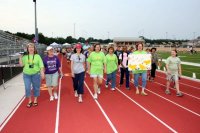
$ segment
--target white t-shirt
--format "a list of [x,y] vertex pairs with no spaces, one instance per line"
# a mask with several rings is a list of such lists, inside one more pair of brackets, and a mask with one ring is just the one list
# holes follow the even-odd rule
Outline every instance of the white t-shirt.
[[83,63],[85,62],[85,55],[81,54],[78,56],[76,53],[72,55],[70,59],[72,62],[73,60],[73,70],[75,74],[77,74],[85,71]]

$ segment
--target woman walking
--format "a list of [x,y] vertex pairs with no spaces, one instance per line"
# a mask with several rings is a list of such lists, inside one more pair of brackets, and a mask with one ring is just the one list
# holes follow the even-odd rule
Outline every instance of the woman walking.
[[[24,56],[20,55],[19,58],[19,63],[22,67],[23,65],[23,77],[25,88],[25,94],[28,99],[28,103],[26,106],[29,108],[33,106],[38,106],[38,97],[40,94],[41,77],[43,80],[44,78],[44,70],[43,72],[44,67],[43,62],[40,56],[40,55],[37,54],[37,51],[35,45],[36,44],[30,43],[27,46],[27,54],[23,55]],[[34,99],[32,99],[31,93],[31,89],[33,88],[33,95]]]
[[112,82],[111,83],[111,90],[115,90],[116,84],[116,74],[118,66],[118,59],[116,55],[114,53],[114,49],[113,47],[109,47],[108,50],[108,54],[106,56],[106,66],[107,74],[107,78],[106,82],[105,87],[108,88],[108,85],[111,79]]
[[129,77],[128,62],[128,56],[129,54],[127,50],[127,46],[123,46],[123,50],[121,54],[119,55],[120,65],[120,87],[121,87],[124,81],[124,74],[126,78],[126,89],[129,90],[130,88],[129,89],[129,84],[130,80],[129,82],[130,75]]
[[105,56],[103,52],[101,52],[101,49],[100,44],[96,44],[94,47],[94,49],[95,51],[90,54],[87,60],[88,64],[88,72],[90,73],[90,77],[93,78],[94,92],[94,99],[97,99],[98,97],[98,95],[96,95],[101,93],[100,87],[101,88],[103,76],[103,70],[104,70],[106,74],[105,58]]
[[[56,55],[54,55],[53,47],[49,46],[45,49],[47,50],[47,55],[43,60],[44,65],[45,67],[45,71],[46,83],[50,97],[50,101],[53,101],[54,99],[58,99],[57,91],[58,89],[57,90],[58,83],[58,79],[59,75],[58,71],[60,71],[60,75],[62,75],[62,73],[60,61]],[[53,94],[52,92],[53,89]]]
[[[133,71],[134,77],[134,84],[136,88],[136,94],[139,94],[139,90],[138,85],[139,87],[139,83],[138,79],[139,81],[139,76],[142,76],[142,88],[141,95],[147,96],[148,95],[145,91],[146,87],[147,74],[147,70],[135,70]],[[143,50],[143,45],[144,44],[140,43],[136,45],[136,51],[132,53],[135,54],[147,54],[147,52]]]
[[177,57],[177,52],[176,50],[172,50],[171,52],[171,56],[167,58],[166,62],[167,76],[166,90],[165,93],[167,94],[171,94],[169,89],[170,83],[170,81],[175,81],[175,87],[177,91],[176,96],[180,97],[183,96],[183,95],[180,90],[179,87],[179,78],[180,78],[182,74],[181,63],[180,58]]
[[74,50],[74,55],[73,53],[70,59],[71,61],[71,72],[73,81],[73,85],[74,89],[75,97],[78,97],[78,102],[82,102],[83,101],[82,96],[84,92],[84,84],[85,68],[85,56],[86,55],[82,54],[83,50],[81,44],[76,44],[76,46]]
[[152,48],[151,51],[151,55],[152,59],[151,60],[152,62],[151,67],[150,80],[151,81],[153,81],[155,77],[156,70],[158,65],[158,56],[156,52],[156,48]]

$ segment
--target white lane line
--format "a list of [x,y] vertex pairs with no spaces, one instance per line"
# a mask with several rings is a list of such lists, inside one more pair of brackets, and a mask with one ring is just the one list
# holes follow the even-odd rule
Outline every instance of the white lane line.
[[[200,98],[187,93],[183,91],[180,91],[184,94],[187,95],[196,99],[200,100]],[[153,83],[160,84],[158,85],[164,86],[166,86],[162,84],[154,81]],[[171,87],[169,88],[172,90],[177,90]]]
[[[154,94],[155,95],[156,95],[161,98],[179,107],[187,111],[200,117],[200,114],[197,113],[183,106],[168,99],[154,92],[149,90],[150,89],[145,89],[148,91]],[[117,76],[119,77],[118,73]],[[131,82],[133,83],[132,80]],[[141,86],[140,85],[140,87],[141,87]]]
[[155,95],[156,95],[161,98],[179,107],[185,110],[187,110],[187,111],[200,117],[200,114],[197,113],[183,106],[168,99],[152,91],[148,89],[145,89],[148,91],[154,94]]
[[[117,90],[127,98],[138,106],[143,110],[154,118],[166,127],[171,131],[175,133],[177,133],[177,131],[168,125],[160,119],[157,117],[152,113],[145,108],[137,102],[131,98],[123,92],[116,87],[115,86],[116,90]],[[104,80],[106,81],[105,78]]]
[[[190,85],[180,82],[179,83],[181,84],[189,87],[194,88],[199,90],[200,88],[198,87],[197,87]],[[157,76],[155,77],[159,77],[165,79],[167,79],[161,76]]]
[[[55,129],[55,133],[58,133],[59,121],[60,105],[60,101],[61,89],[61,84],[62,76],[59,80],[59,89],[58,96],[57,107],[56,116]],[[61,70],[62,68],[63,61],[63,57],[62,55],[61,62]]]
[[[103,109],[100,104],[97,100],[94,100],[103,114],[106,119],[114,132],[114,133],[118,133],[118,132],[113,124]],[[93,99],[93,95],[86,82],[84,80],[84,83],[89,92]]]
[[4,127],[14,114],[19,107],[25,99],[25,96],[23,96],[23,97],[16,106],[6,119],[2,124],[0,128],[0,133],[1,131]]

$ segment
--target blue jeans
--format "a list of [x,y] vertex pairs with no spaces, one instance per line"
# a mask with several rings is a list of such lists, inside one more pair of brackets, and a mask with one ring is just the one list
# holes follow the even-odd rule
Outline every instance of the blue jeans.
[[[38,74],[31,75],[23,74],[23,78],[25,87],[25,93],[26,97],[30,97],[31,95],[31,87],[32,89],[33,87],[33,91],[34,97],[38,97],[40,95],[40,91],[41,79],[40,73],[36,73]],[[32,84],[32,87],[31,86]]]
[[106,86],[107,84],[108,86],[108,84],[111,79],[111,88],[115,88],[116,86],[116,71],[113,72],[109,74],[107,74]]
[[146,88],[147,72],[143,72],[143,73],[134,74],[134,83],[135,87],[138,87],[139,82],[138,84],[139,76],[142,76],[142,88]]
[[124,74],[126,75],[126,88],[129,88],[129,72],[128,68],[122,69],[124,68],[120,68],[120,85],[122,85],[123,84]]
[[74,90],[76,90],[78,94],[83,94],[84,92],[84,88],[83,90],[84,86],[83,88],[84,84],[84,82],[85,72],[80,72],[82,73],[75,74],[75,77],[71,79],[73,79],[73,84]]

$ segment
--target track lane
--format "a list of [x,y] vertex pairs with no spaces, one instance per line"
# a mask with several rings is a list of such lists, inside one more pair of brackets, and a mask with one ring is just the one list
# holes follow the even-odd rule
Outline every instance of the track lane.
[[[180,89],[183,93],[187,95],[195,98],[199,100],[200,100],[200,95],[199,91],[200,91],[199,89],[195,89],[191,87],[185,86],[187,85],[179,84],[180,85]],[[166,78],[160,77],[159,77],[155,78],[155,80],[151,83],[153,83],[157,84],[161,86],[161,88],[166,89]],[[170,87],[171,90],[175,90],[177,89],[173,88],[172,84]]]
[[[199,125],[195,124],[200,122],[200,117],[197,116],[175,105],[161,98],[156,96],[153,94],[148,92],[149,95],[145,97],[140,95],[136,95],[135,92],[135,88],[132,83],[130,86],[131,90],[126,90],[124,86],[119,89],[132,98],[146,108],[151,112],[154,112],[152,113],[157,115],[156,116],[168,124],[172,127],[179,132],[187,131],[190,132],[192,131],[196,133],[199,128],[198,126]],[[150,88],[146,87],[151,90],[154,89],[155,89],[154,91],[156,94],[158,90],[159,92],[159,89],[156,89],[156,87],[151,85],[147,84],[147,86],[149,85]],[[187,120],[193,121],[186,125],[185,125],[184,121],[189,121]],[[174,99],[179,99],[181,102],[181,98],[176,98],[178,97],[174,96]],[[117,81],[119,84],[119,78],[117,75]],[[163,94],[165,93],[163,92],[162,92]]]
[[68,74],[67,75],[69,76],[65,76],[62,80],[61,95],[60,104],[59,133],[78,133],[82,132],[93,133],[100,133],[105,132],[112,133],[113,131],[100,110],[96,104],[93,98],[89,93],[85,85],[84,88],[83,103],[78,103],[78,99],[74,97],[74,93],[73,88],[72,81],[70,73],[70,65],[64,60],[63,68],[63,72]]
[[[155,119],[148,114],[136,105],[134,104],[129,100],[123,96],[117,91],[113,91],[106,89],[103,85],[102,87],[102,92],[99,96],[98,101],[101,105],[105,111],[108,115],[110,119],[113,123],[116,128],[119,132],[170,132],[170,130],[160,123]],[[93,90],[93,85],[92,80],[87,78],[86,81],[86,82],[91,90],[92,92]],[[143,127],[140,125],[144,125],[144,121],[146,123],[152,123],[150,124],[145,124],[145,128],[141,128]]]
[[57,101],[49,102],[49,95],[47,91],[45,90],[43,91],[41,91],[41,95],[38,99],[38,107],[34,107],[28,108],[26,107],[27,101],[26,99],[19,107],[15,113],[2,130],[1,133],[41,133],[43,132],[54,133],[55,123],[56,111]]

